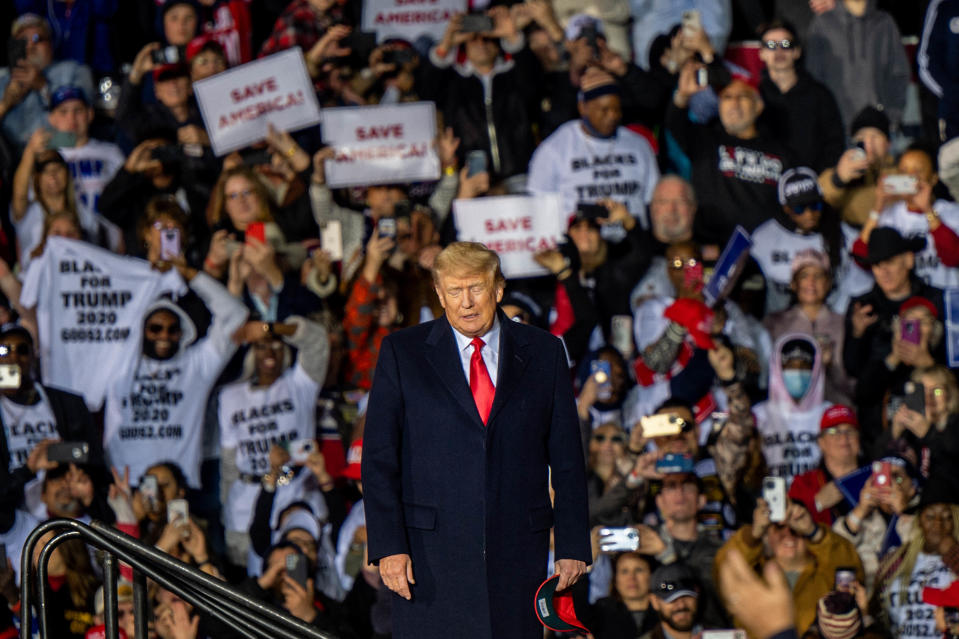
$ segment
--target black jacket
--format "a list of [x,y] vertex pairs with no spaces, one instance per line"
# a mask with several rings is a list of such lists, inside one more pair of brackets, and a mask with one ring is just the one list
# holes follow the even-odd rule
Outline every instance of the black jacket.
[[[492,181],[525,173],[534,148],[532,126],[541,74],[533,53],[524,47],[507,61],[499,58],[492,74],[490,104],[486,105],[486,94],[483,83],[470,65],[454,64],[446,68],[434,67],[426,58],[422,86],[417,89],[424,98],[434,100],[442,114],[445,125],[453,128],[455,134],[461,141],[458,150],[461,162],[470,151],[481,150],[487,154],[487,164]],[[494,149],[491,140],[491,133],[496,143]]]
[[666,128],[689,159],[692,171],[692,182],[699,204],[694,225],[695,238],[703,243],[725,244],[737,224],[751,232],[760,224],[773,217],[780,208],[778,201],[778,181],[781,175],[791,164],[787,149],[774,139],[761,136],[751,139],[742,139],[729,135],[717,120],[710,125],[695,124],[690,121],[688,109],[680,109],[670,102],[666,117]]
[[[92,477],[95,486],[100,478],[98,470],[104,468],[104,459],[101,436],[82,397],[73,393],[47,386],[41,385],[47,398],[56,423],[57,433],[62,441],[83,441],[89,445],[88,465],[98,477]],[[0,427],[0,471],[0,510],[12,513],[13,509],[22,503],[24,496],[24,486],[36,476],[26,465],[11,471],[10,467],[11,457],[6,435],[6,428]],[[101,481],[99,487],[106,487]]]
[[798,82],[784,94],[769,77],[768,72],[764,71],[759,89],[765,105],[761,120],[776,139],[782,141],[790,151],[795,165],[810,167],[819,173],[835,164],[845,148],[845,138],[840,113],[834,97],[827,87],[814,79],[802,69],[797,69]]

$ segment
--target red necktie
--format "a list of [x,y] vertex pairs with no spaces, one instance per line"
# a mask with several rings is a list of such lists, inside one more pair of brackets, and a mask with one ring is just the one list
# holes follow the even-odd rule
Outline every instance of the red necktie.
[[484,361],[481,352],[484,342],[478,337],[474,337],[471,343],[474,349],[471,357],[469,383],[471,391],[482,421],[486,424],[489,416],[493,401],[495,389]]

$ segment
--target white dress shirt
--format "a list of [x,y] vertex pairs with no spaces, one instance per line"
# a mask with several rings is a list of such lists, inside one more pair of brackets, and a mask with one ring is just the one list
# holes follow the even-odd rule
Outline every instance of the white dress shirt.
[[[498,371],[498,362],[500,339],[500,324],[497,316],[491,329],[481,337],[485,344],[480,351],[494,387],[497,383]],[[470,376],[470,363],[473,351],[472,337],[465,336],[453,327],[453,331],[465,376],[468,384]]]

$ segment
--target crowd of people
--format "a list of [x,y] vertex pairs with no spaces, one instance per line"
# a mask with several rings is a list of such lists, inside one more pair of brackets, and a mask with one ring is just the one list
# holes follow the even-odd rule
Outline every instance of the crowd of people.
[[[432,38],[364,40],[360,0],[13,0],[0,7],[0,30],[10,33],[0,72],[0,198],[9,210],[0,231],[0,479],[0,637],[12,637],[36,615],[19,607],[20,552],[29,532],[50,517],[104,521],[337,637],[390,637],[392,595],[367,557],[361,462],[367,397],[384,337],[442,314],[431,266],[440,249],[458,238],[454,202],[507,195],[560,196],[564,241],[532,256],[546,275],[509,279],[500,308],[505,318],[539,327],[562,340],[574,385],[587,473],[594,562],[571,592],[577,629],[545,630],[551,637],[696,638],[705,630],[746,627],[756,639],[782,629],[777,607],[757,616],[746,595],[764,596],[756,571],[792,598],[789,618],[800,637],[959,637],[959,409],[959,204],[959,1],[901,3],[866,0],[469,0]],[[430,102],[436,106],[439,180],[332,188],[326,171],[337,155],[318,125],[293,132],[270,127],[264,141],[217,157],[192,83],[298,46],[321,108]],[[74,539],[51,552],[48,576],[49,637],[94,637],[103,625],[102,572],[96,554]],[[149,635],[165,639],[231,638],[236,632],[153,583]],[[710,280],[726,244],[744,231],[752,243],[747,256],[720,287]],[[118,615],[125,637],[135,636],[131,574],[123,569]]]

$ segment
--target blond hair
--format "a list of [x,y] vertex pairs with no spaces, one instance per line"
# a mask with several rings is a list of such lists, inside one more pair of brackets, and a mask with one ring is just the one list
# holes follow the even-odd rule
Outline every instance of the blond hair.
[[494,285],[501,285],[506,282],[501,269],[500,257],[496,253],[480,243],[474,242],[453,242],[440,252],[435,259],[432,272],[435,285],[439,283],[439,278],[443,275],[470,275],[482,273],[490,277]]

